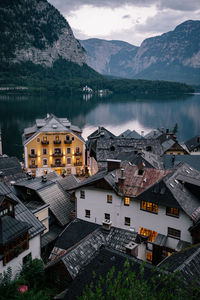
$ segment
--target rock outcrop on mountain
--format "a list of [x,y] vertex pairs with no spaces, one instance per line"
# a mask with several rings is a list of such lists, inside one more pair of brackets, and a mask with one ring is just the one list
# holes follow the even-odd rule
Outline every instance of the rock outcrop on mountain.
[[[145,39],[139,48],[133,46],[132,51],[130,43],[128,51],[123,45],[118,51],[116,46],[115,49],[115,53],[109,52],[107,47],[106,41],[101,40],[99,44],[94,47],[93,39],[80,42],[85,48],[88,54],[88,63],[95,69],[104,74],[132,78],[137,78],[158,80],[159,79],[165,80],[186,82],[192,84],[200,84],[200,21],[195,21],[189,20],[177,26],[174,30],[152,38]],[[104,57],[101,53],[110,53]],[[101,63],[97,62],[101,56]],[[118,41],[119,44],[122,42]]]
[[56,60],[60,58],[82,65],[87,62],[87,58],[85,50],[75,38],[69,24],[56,8],[55,8],[45,0],[4,0],[0,2],[0,17],[1,21],[0,26],[0,56],[1,62],[17,63],[29,61],[35,64],[51,67]]
[[[133,57],[137,54],[138,47],[132,45],[126,42],[113,40],[109,41],[93,38],[95,39],[80,40],[81,45],[85,48],[88,56],[88,65],[95,69],[97,71],[103,74],[109,75],[113,75],[121,77],[127,77],[128,67]],[[132,70],[130,68],[130,73]]]

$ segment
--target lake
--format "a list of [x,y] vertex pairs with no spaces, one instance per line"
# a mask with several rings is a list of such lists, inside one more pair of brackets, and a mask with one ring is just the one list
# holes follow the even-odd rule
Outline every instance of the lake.
[[139,134],[143,130],[145,135],[152,129],[161,127],[172,129],[177,122],[178,126],[178,139],[180,143],[200,133],[200,94],[193,95],[187,95],[176,97],[149,97],[145,99],[135,97],[128,95],[114,95],[100,98],[94,97],[90,99],[83,99],[83,97],[67,97],[55,95],[37,96],[20,95],[16,96],[6,95],[0,95],[0,125],[2,132],[3,153],[12,156],[16,156],[22,161],[23,150],[21,136],[25,128],[33,125],[36,118],[41,118],[45,117],[47,113],[52,113],[59,117],[66,117],[70,120],[72,124],[79,126],[83,131],[84,139],[100,125],[105,127],[117,135],[127,129],[136,130]]

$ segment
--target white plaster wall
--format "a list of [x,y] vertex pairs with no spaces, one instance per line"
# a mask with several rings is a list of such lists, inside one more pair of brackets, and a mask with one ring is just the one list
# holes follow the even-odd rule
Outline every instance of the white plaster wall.
[[13,276],[13,278],[16,274],[21,268],[23,260],[24,257],[30,253],[32,254],[32,258],[41,258],[40,255],[40,235],[38,235],[29,241],[29,249],[23,252],[17,257],[12,260],[5,265],[7,266],[3,266],[3,262],[1,259],[0,264],[0,273],[7,270],[8,267],[11,267]]
[[[192,222],[188,216],[182,211],[180,211],[179,218],[168,216],[166,214],[166,208],[159,205],[158,214],[156,214],[145,211],[140,210],[140,201],[136,199],[132,200],[131,201],[129,206],[124,206],[123,199],[116,195],[113,191],[109,191],[99,190],[87,187],[87,189],[81,189],[85,191],[85,199],[80,198],[80,190],[76,190],[77,204],[77,216],[78,218],[99,224],[101,224],[104,219],[104,214],[109,212],[111,221],[113,226],[129,230],[130,226],[134,228],[136,232],[140,232],[140,227],[143,227],[147,229],[153,230],[166,236],[168,232],[168,227],[175,228],[173,229],[181,230],[181,240],[192,242],[192,239],[188,229],[192,224]],[[125,217],[129,217],[131,220],[131,226],[124,225],[124,221]],[[107,194],[112,194],[112,204],[107,202]],[[90,218],[85,218],[85,211],[86,209],[90,210]],[[172,237],[172,244],[174,239]],[[176,242],[177,245],[177,239]]]

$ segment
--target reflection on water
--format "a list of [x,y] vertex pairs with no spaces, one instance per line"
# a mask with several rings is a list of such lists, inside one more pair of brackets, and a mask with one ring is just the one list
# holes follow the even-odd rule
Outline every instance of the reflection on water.
[[41,96],[16,96],[0,95],[0,125],[2,130],[3,152],[12,155],[22,158],[23,149],[21,139],[24,128],[33,125],[36,118],[41,118],[45,117],[47,113],[53,113],[59,117],[67,117],[73,124],[82,127],[84,139],[100,125],[104,126],[117,135],[127,129],[136,130],[139,134],[143,130],[145,134],[153,128],[173,128],[176,122],[178,125],[178,137],[180,142],[184,141],[197,134],[200,134],[200,122],[199,118],[200,108],[200,95],[175,98],[163,98],[140,99],[125,95],[117,96],[113,95],[105,98],[93,98],[86,101],[81,97],[63,97],[55,95]]

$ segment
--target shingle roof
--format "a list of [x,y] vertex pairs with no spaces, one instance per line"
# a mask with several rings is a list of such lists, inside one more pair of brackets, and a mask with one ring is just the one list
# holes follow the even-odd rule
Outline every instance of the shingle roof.
[[80,182],[75,176],[71,174],[72,175],[68,175],[63,178],[58,179],[57,181],[62,187],[65,191],[70,190],[68,189],[73,189],[73,187],[76,187]]
[[143,137],[134,130],[132,131],[128,129],[128,130],[125,131],[118,136],[118,137],[122,138],[126,138],[130,139],[128,138],[139,139]]
[[[65,300],[71,300],[75,299],[79,296],[81,296],[82,290],[88,285],[92,282],[96,282],[101,274],[104,279],[110,270],[114,266],[116,274],[124,269],[124,264],[127,259],[134,262],[133,267],[134,271],[138,274],[143,261],[137,260],[129,256],[111,249],[106,248],[102,248],[91,262],[86,266],[84,268],[76,278],[72,282],[67,292],[64,297]],[[149,264],[144,264],[144,271],[143,278],[147,279],[147,280],[151,278],[152,274],[153,267]],[[96,275],[94,278],[94,271]]]
[[185,144],[187,147],[189,151],[191,151],[195,149],[195,148],[200,146],[200,135],[199,137],[198,135],[194,137],[185,142]]
[[25,178],[26,176],[24,172],[22,170],[20,163],[16,157],[10,157],[6,156],[2,155],[4,156],[0,156],[0,181],[6,182],[15,181],[19,180],[21,178]]
[[165,169],[171,169],[175,166],[181,162],[186,163],[192,167],[193,168],[198,169],[196,170],[200,171],[200,155],[164,155],[164,165]]
[[29,224],[25,222],[23,222],[12,217],[7,215],[0,218],[0,244],[4,245],[20,236],[22,234],[28,231],[32,226]]
[[200,244],[197,244],[197,245],[189,247],[179,252],[173,254],[169,256],[163,261],[159,264],[159,267],[166,267],[169,272],[172,272],[179,271],[182,278],[185,283],[189,285],[190,284],[195,282],[195,284],[200,284]]

